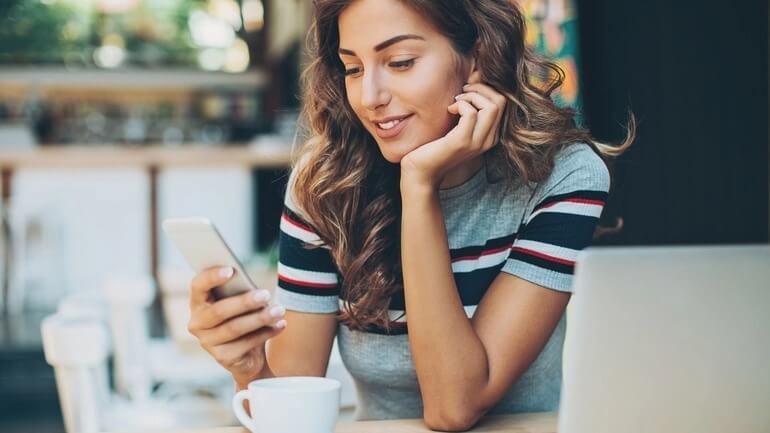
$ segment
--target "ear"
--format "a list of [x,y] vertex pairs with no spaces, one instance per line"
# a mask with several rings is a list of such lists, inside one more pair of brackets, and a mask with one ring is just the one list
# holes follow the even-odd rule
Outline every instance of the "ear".
[[476,83],[481,81],[480,77],[480,73],[476,66],[476,58],[474,55],[470,60],[470,65],[466,79],[466,83]]

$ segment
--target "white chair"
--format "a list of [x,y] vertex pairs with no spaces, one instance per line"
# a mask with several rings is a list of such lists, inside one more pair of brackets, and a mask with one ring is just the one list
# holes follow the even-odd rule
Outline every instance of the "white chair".
[[109,391],[106,387],[106,378],[102,377],[106,371],[106,363],[109,346],[108,342],[109,338],[107,329],[101,321],[85,318],[67,318],[60,314],[55,314],[44,319],[41,326],[43,345],[46,361],[54,368],[59,398],[67,433],[95,433],[100,431],[103,424],[102,416],[104,412],[105,396],[109,395]]
[[149,369],[148,348],[148,340],[149,336],[147,311],[152,302],[155,295],[155,284],[150,276],[139,276],[137,277],[117,277],[109,278],[104,284],[104,292],[109,305],[109,316],[114,348],[114,354],[115,382],[118,393],[132,401],[136,402],[149,400],[153,385]]

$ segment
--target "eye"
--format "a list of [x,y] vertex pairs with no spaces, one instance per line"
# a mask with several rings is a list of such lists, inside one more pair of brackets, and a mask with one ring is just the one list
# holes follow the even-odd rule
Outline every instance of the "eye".
[[345,68],[345,75],[346,77],[357,74],[360,72],[361,72],[361,68],[356,66],[357,67],[349,68]]
[[345,69],[344,74],[346,76],[350,76],[359,73],[361,69],[360,67],[355,67],[353,68]]
[[398,69],[407,69],[413,65],[415,61],[414,57],[411,59],[391,62],[390,61],[389,66]]

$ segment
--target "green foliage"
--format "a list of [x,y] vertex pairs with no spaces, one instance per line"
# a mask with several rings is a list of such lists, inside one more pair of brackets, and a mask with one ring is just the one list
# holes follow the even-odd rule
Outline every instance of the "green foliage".
[[0,63],[35,63],[55,61],[62,58],[68,53],[73,53],[85,49],[88,45],[85,37],[78,37],[67,40],[63,36],[63,32],[66,26],[70,23],[72,30],[78,25],[79,18],[74,10],[66,4],[58,3],[47,5],[38,1],[26,0],[2,0],[0,8]]
[[72,2],[57,1],[44,3],[39,0],[0,0],[0,64],[38,64],[43,63],[93,65],[93,53],[102,43],[104,36],[117,34],[123,41],[128,63],[148,66],[163,65],[195,65],[195,49],[192,45],[187,22],[193,9],[205,7],[205,0],[143,0],[129,12],[110,14]]

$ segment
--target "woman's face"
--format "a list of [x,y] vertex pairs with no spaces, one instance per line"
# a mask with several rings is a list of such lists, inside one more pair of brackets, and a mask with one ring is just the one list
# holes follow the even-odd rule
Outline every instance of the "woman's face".
[[460,56],[456,54],[449,40],[435,30],[431,24],[398,0],[357,0],[344,10],[338,20],[340,40],[339,54],[346,71],[345,83],[348,102],[364,126],[375,139],[385,159],[398,164],[406,154],[420,146],[443,136],[456,124],[458,118],[447,111],[447,107],[455,102],[454,96],[460,93],[468,75],[458,67]]

